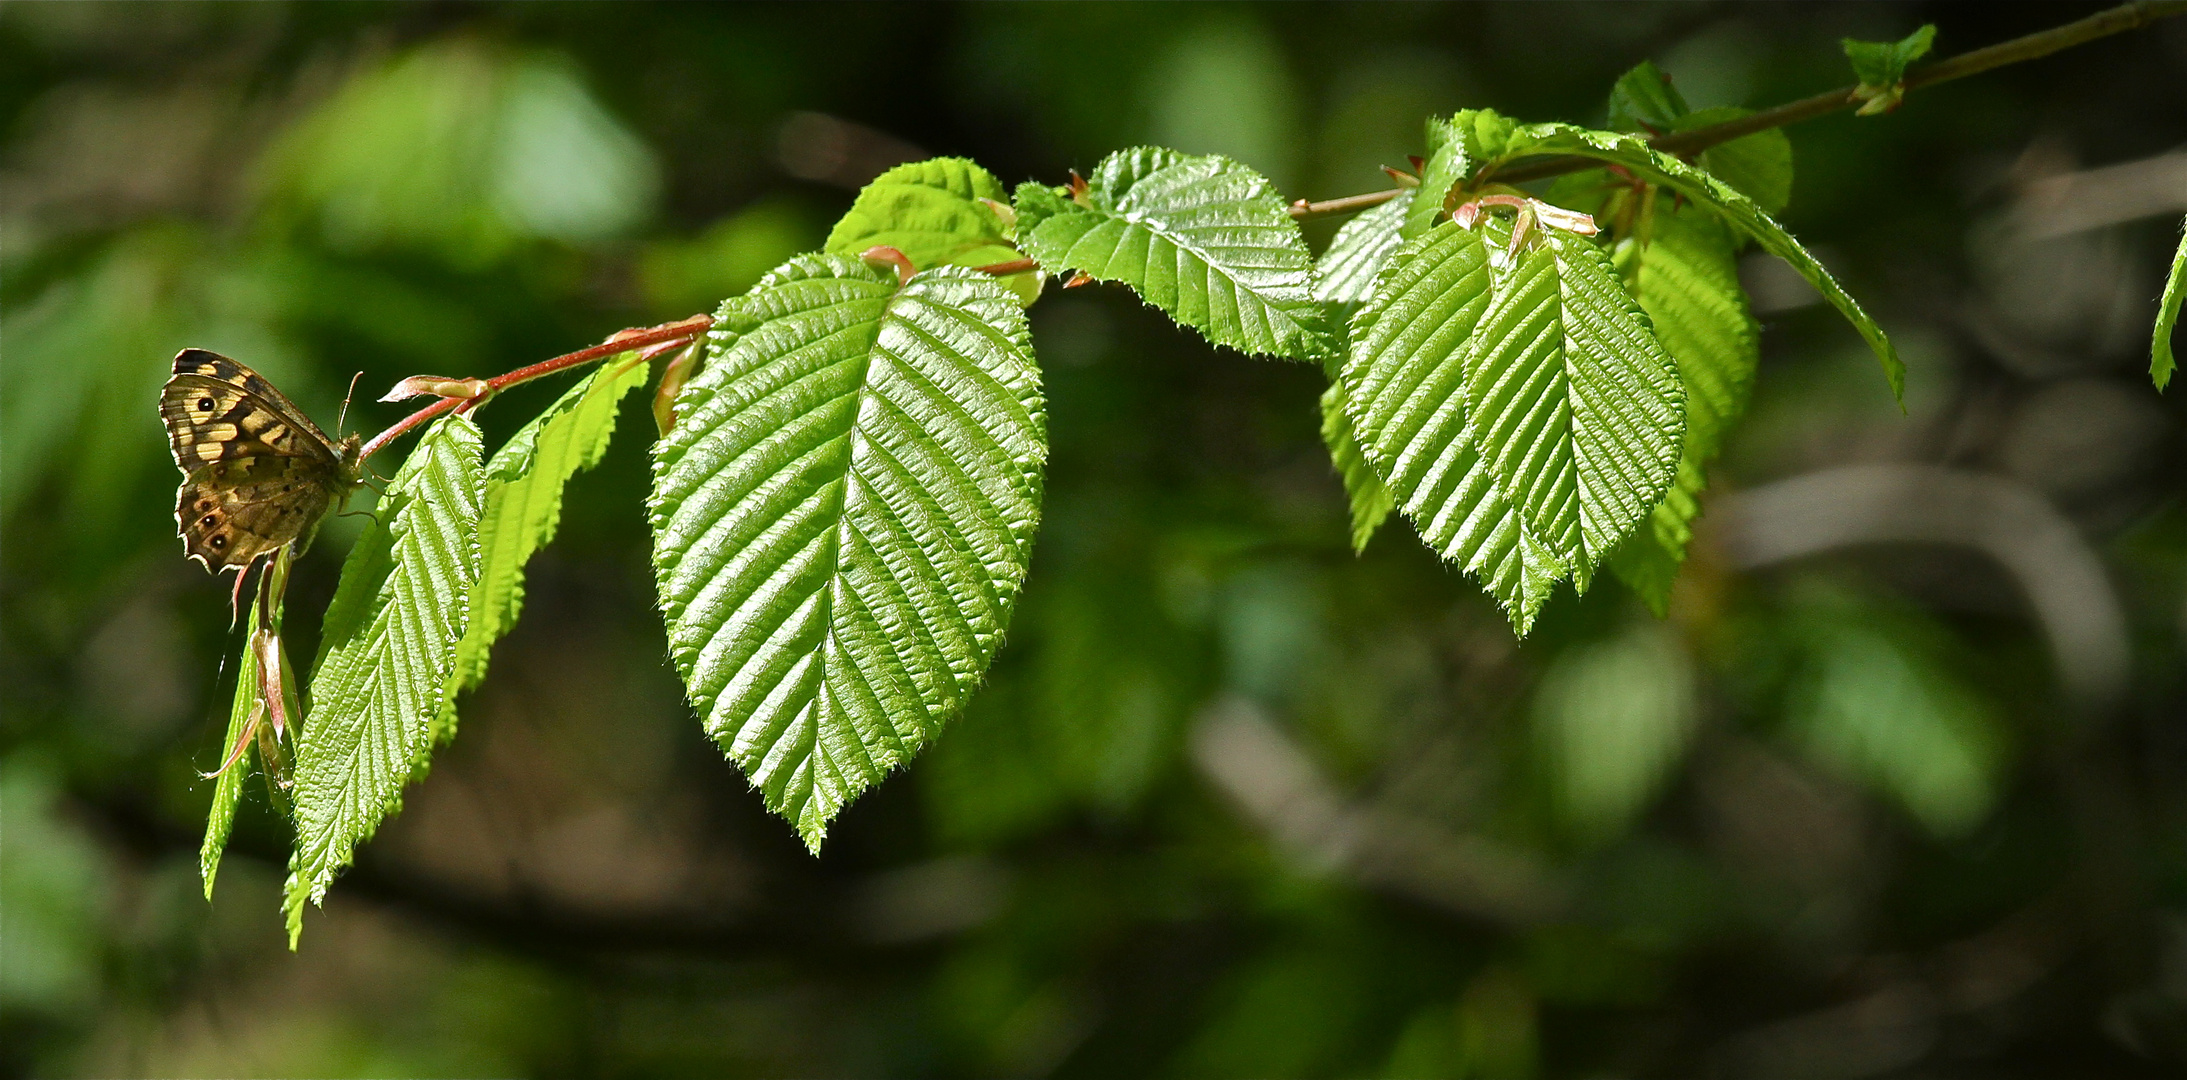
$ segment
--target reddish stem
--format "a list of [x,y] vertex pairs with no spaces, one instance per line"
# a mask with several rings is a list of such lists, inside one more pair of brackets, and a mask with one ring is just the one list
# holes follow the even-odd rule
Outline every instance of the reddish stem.
[[711,326],[714,320],[709,315],[697,315],[686,319],[645,329],[621,331],[603,343],[509,372],[487,380],[487,393],[475,398],[444,398],[409,415],[372,438],[360,449],[359,460],[367,459],[392,441],[427,421],[460,407],[474,408],[500,390],[605,357],[657,345],[686,342]]
[[981,266],[976,268],[979,272],[999,277],[1040,270],[1039,264],[1034,260],[1027,257],[1000,263]]

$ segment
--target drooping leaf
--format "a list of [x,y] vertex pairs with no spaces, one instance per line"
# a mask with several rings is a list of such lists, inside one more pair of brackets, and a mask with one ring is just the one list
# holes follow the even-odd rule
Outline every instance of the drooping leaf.
[[1046,437],[1044,407],[1024,316],[1012,293],[982,274],[956,267],[925,271],[900,288],[893,273],[834,255],[795,258],[725,307],[710,337],[706,367],[678,400],[679,425],[657,446],[652,510],[657,575],[673,656],[706,729],[816,852],[837,810],[930,742],[967,699],[999,646],[1027,565],[1039,511]]
[[[201,879],[207,901],[212,899],[218,871],[249,770],[253,728],[263,719],[257,656],[247,634],[238,660],[236,689],[225,734],[220,745],[221,760],[200,852]],[[257,627],[261,613],[261,602],[254,598],[245,627]]]
[[[1702,152],[1699,164],[1710,174],[1751,199],[1764,213],[1777,214],[1790,202],[1793,177],[1793,152],[1791,142],[1782,129],[1770,129],[1714,146]],[[1681,132],[1747,116],[1752,110],[1726,107],[1699,111],[1688,115],[1674,127]]]
[[1698,167],[1655,151],[1635,135],[1585,129],[1562,123],[1539,123],[1521,128],[1505,142],[1507,154],[1575,154],[1615,163],[1713,210],[1732,226],[1787,263],[1822,294],[1865,339],[1879,360],[1895,397],[1903,400],[1904,365],[1880,327],[1809,252],[1750,197]]
[[1112,154],[1095,170],[1081,199],[1027,199],[1018,206],[1020,247],[1050,272],[1076,270],[1097,280],[1123,282],[1175,320],[1200,332],[1208,341],[1257,355],[1316,360],[1338,353],[1324,306],[1315,299],[1312,258],[1298,227],[1269,181],[1245,166],[1221,156],[1192,156],[1161,148],[1141,147]]
[[[945,265],[976,267],[1011,261],[1021,257],[1011,242],[1013,228],[1001,210],[1010,194],[991,173],[968,159],[946,157],[895,166],[862,188],[851,209],[835,224],[823,248],[827,253],[856,256],[874,246],[891,246],[904,253],[919,270]],[[1026,300],[1036,299],[1040,282],[1036,274],[1013,275],[1005,282],[1023,293],[1025,285],[1033,290]]]
[[465,416],[452,415],[435,422],[406,459],[349,557],[323,625],[321,653],[312,678],[312,701],[298,738],[294,791],[297,838],[285,900],[292,949],[299,937],[305,901],[321,902],[334,876],[349,862],[354,847],[400,806],[402,788],[426,763],[445,684],[466,625],[469,598],[478,575],[478,524],[483,498],[479,429]]
[[1658,133],[1668,132],[1690,110],[1682,95],[1672,84],[1671,77],[1651,61],[1644,60],[1630,69],[1614,83],[1609,99],[1606,126],[1612,130]]
[[2172,338],[2181,313],[2183,300],[2187,300],[2187,221],[2183,221],[2183,235],[2171,265],[2153,330],[2150,373],[2155,387],[2161,391],[2165,389],[2175,368]]
[[646,381],[647,367],[616,356],[565,392],[562,397],[509,438],[485,466],[485,494],[478,527],[479,575],[471,590],[466,628],[458,645],[436,723],[436,740],[444,742],[453,737],[457,718],[454,698],[483,681],[494,643],[512,627],[523,607],[525,568],[533,554],[552,541],[559,524],[564,486],[577,472],[595,466],[607,450],[623,397]]
[[1676,366],[1656,339],[1646,316],[1623,287],[1607,253],[1584,237],[1551,229],[1492,278],[1491,299],[1467,348],[1465,396],[1475,443],[1524,525],[1585,588],[1593,570],[1659,500],[1671,481],[1681,449],[1684,397]]
[[1490,218],[1471,231],[1447,221],[1401,247],[1378,277],[1371,301],[1353,318],[1351,355],[1340,372],[1345,402],[1360,449],[1430,548],[1481,581],[1523,636],[1566,568],[1528,532],[1470,437],[1465,395],[1467,345],[1491,299],[1487,243],[1502,243],[1509,235],[1501,221]]
[[1316,264],[1317,276],[1315,294],[1323,303],[1355,307],[1369,298],[1375,276],[1403,241],[1400,232],[1419,189],[1402,189],[1394,199],[1361,213],[1345,224]]
[[[1360,214],[1342,228],[1317,265],[1317,296],[1332,307],[1333,312],[1348,316],[1371,297],[1374,279],[1402,243],[1400,232],[1417,189],[1403,189],[1396,198]],[[1369,461],[1364,457],[1353,434],[1338,363],[1328,363],[1329,384],[1320,399],[1322,436],[1346,492],[1351,517],[1351,539],[1355,552],[1363,549],[1394,507],[1394,501]]]
[[1647,522],[1612,553],[1611,568],[1661,616],[1667,612],[1670,591],[1692,535],[1691,524],[1700,511],[1698,497],[1706,482],[1705,467],[1719,451],[1724,434],[1745,408],[1759,360],[1759,331],[1739,284],[1734,259],[1736,240],[1721,222],[1690,205],[1676,210],[1660,209],[1655,219],[1652,240],[1641,254],[1636,293],[1666,351],[1676,363],[1686,395],[1686,425],[1678,473],[1665,497],[1650,512]]
[[1394,507],[1393,497],[1362,451],[1355,437],[1347,410],[1347,392],[1341,378],[1333,378],[1320,399],[1322,413],[1321,434],[1344,487],[1350,511],[1350,537],[1355,552],[1362,552]]
[[1864,42],[1842,38],[1842,45],[1859,83],[1852,96],[1863,102],[1856,115],[1871,115],[1896,108],[1904,93],[1903,79],[1907,66],[1929,52],[1936,34],[1936,26],[1928,23],[1897,42]]

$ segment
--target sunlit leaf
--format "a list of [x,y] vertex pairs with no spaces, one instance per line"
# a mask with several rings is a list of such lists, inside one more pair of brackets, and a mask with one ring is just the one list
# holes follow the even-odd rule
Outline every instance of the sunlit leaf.
[[[1013,227],[1006,218],[1009,193],[997,179],[974,162],[960,158],[938,158],[895,166],[867,185],[827,237],[825,252],[855,257],[873,246],[890,246],[902,251],[918,270],[947,265],[978,267],[1011,261],[1021,257],[1011,242]],[[1004,282],[1023,294],[1027,302],[1038,297],[1040,279],[1036,273],[1013,275]]]
[[1606,252],[1585,237],[1545,229],[1541,244],[1518,253],[1509,269],[1492,273],[1492,296],[1467,349],[1465,394],[1473,440],[1527,530],[1585,587],[1594,568],[1663,495],[1676,468],[1683,432],[1683,394],[1676,367],[1659,343],[1638,304],[1626,293]]
[[1465,351],[1491,299],[1487,244],[1508,238],[1503,222],[1491,219],[1470,231],[1447,221],[1401,247],[1377,279],[1373,299],[1352,321],[1352,351],[1340,376],[1359,446],[1428,545],[1442,557],[1477,577],[1524,634],[1566,568],[1554,554],[1529,533],[1471,440],[1466,407]]
[[1096,169],[1080,199],[1021,198],[1018,206],[1020,246],[1052,274],[1072,269],[1098,280],[1124,282],[1148,302],[1215,343],[1252,354],[1297,359],[1320,359],[1338,352],[1324,306],[1315,298],[1312,259],[1296,223],[1269,182],[1246,166],[1219,156],[1188,156],[1172,150],[1144,147],[1114,153]]
[[344,565],[343,577],[323,624],[320,658],[313,673],[310,708],[298,737],[294,790],[297,839],[285,900],[292,949],[300,934],[305,901],[320,902],[335,875],[349,862],[353,848],[400,807],[402,787],[425,766],[445,685],[465,628],[469,597],[478,575],[478,524],[484,488],[478,429],[467,417],[452,415],[435,422],[410,453]]
[[1759,328],[1750,313],[1737,277],[1733,238],[1719,221],[1690,205],[1676,211],[1658,210],[1651,241],[1642,253],[1635,291],[1663,346],[1677,365],[1686,396],[1686,425],[1677,477],[1662,501],[1651,510],[1647,521],[1612,554],[1611,568],[1660,615],[1667,613],[1671,586],[1684,559],[1705,478],[1705,467],[1715,456],[1731,423],[1744,411],[1759,360]]
[[923,272],[901,287],[893,273],[834,255],[794,259],[724,308],[709,341],[707,365],[678,398],[679,425],[658,445],[652,503],[658,582],[673,656],[706,729],[816,852],[836,811],[932,740],[965,702],[998,648],[1026,568],[1039,511],[1045,443],[1044,405],[1024,317],[1013,293],[983,275],[954,266]]
[[479,572],[471,591],[465,632],[458,646],[437,719],[437,740],[452,739],[457,720],[455,696],[477,686],[484,678],[493,644],[513,626],[524,604],[524,569],[534,553],[551,542],[559,526],[564,486],[579,471],[595,466],[607,450],[623,398],[647,379],[646,364],[626,364],[627,355],[609,359],[511,437],[486,465],[484,502],[478,525]]
[[1540,123],[1519,128],[1505,143],[1506,152],[1530,154],[1574,154],[1615,163],[1709,208],[1769,252],[1786,261],[1847,319],[1868,343],[1881,364],[1895,397],[1903,398],[1904,366],[1884,332],[1821,264],[1750,197],[1699,168],[1653,150],[1638,136],[1586,129],[1559,123]]
[[1396,197],[1357,215],[1342,227],[1316,264],[1317,278],[1314,294],[1325,303],[1336,305],[1359,305],[1370,297],[1374,277],[1402,242],[1400,233],[1418,189],[1402,189]]

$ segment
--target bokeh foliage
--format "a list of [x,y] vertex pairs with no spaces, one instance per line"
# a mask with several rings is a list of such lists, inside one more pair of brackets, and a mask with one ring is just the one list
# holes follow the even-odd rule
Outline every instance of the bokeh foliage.
[[[2024,225],[2029,185],[2088,166],[2151,158],[2187,139],[2178,25],[1913,96],[1894,114],[1793,128],[1800,178],[1785,219],[1892,331],[1910,369],[1903,417],[1836,319],[1771,263],[1743,262],[1763,326],[1754,412],[1729,436],[1665,622],[1611,582],[1551,600],[1521,645],[1488,599],[1398,528],[1353,553],[1347,500],[1320,441],[1322,374],[1209,348],[1115,289],[1051,294],[1030,312],[1049,413],[1049,490],[1022,602],[985,688],[921,760],[848,808],[814,861],[691,722],[653,606],[643,507],[651,426],[634,394],[599,468],[579,476],[457,740],[330,895],[326,931],[291,958],[275,918],[289,837],[249,784],[215,907],[197,897],[195,853],[235,677],[224,592],[179,554],[153,400],[173,351],[194,344],[247,359],[325,423],[354,371],[370,392],[409,374],[487,375],[719,302],[795,252],[819,248],[861,184],[898,162],[948,153],[1047,184],[1143,141],[1245,161],[1293,199],[1369,191],[1417,145],[1420,117],[1470,107],[1605,126],[1604,90],[1637,60],[1655,58],[1695,110],[1764,106],[1845,82],[1840,36],[1889,41],[1932,17],[1949,52],[2061,20],[2060,12],[1686,6],[697,8],[14,5],[0,11],[0,753],[0,1068],[12,1074],[1600,1075],[2160,1072],[2187,1057],[2187,874],[2180,662],[2187,528],[2178,505],[2179,410],[2137,374],[2178,214],[2048,234]],[[1860,545],[1769,559],[1754,507],[1783,481],[1881,461],[1994,477],[2070,522],[2120,623],[2125,679],[2081,678],[1996,554],[2029,530],[1985,519],[1956,542],[1876,533]],[[295,573],[291,613],[322,611],[361,519],[335,519]],[[481,414],[491,447],[568,389],[555,383]],[[296,617],[292,653],[314,655],[317,617]],[[373,429],[400,414],[360,403],[350,424]]]

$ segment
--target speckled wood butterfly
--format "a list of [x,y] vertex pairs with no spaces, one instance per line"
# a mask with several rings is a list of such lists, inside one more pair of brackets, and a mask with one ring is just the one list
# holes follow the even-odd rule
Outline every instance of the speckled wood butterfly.
[[216,574],[230,568],[247,569],[255,559],[294,541],[301,550],[328,511],[360,483],[359,437],[352,435],[335,444],[265,378],[241,363],[205,350],[187,349],[175,356],[172,378],[163,386],[159,412],[169,432],[173,457],[186,477],[178,492],[176,519],[186,553]]

